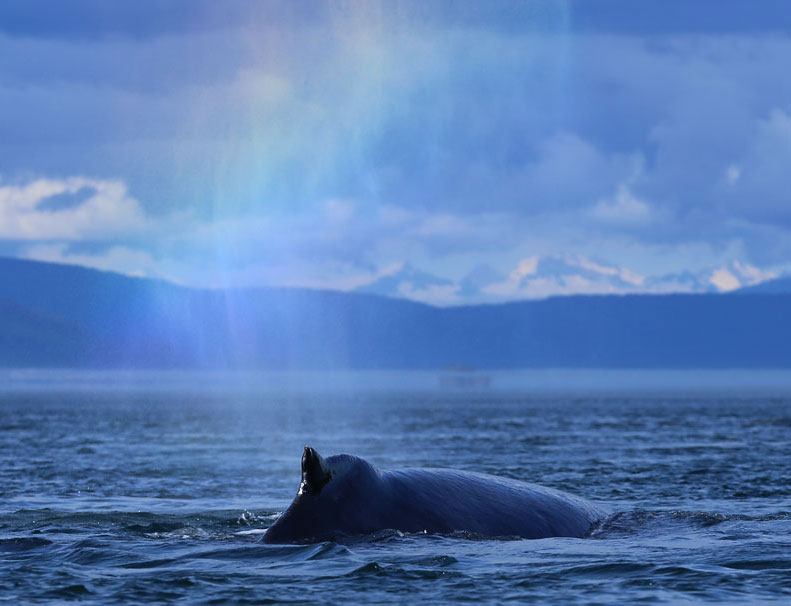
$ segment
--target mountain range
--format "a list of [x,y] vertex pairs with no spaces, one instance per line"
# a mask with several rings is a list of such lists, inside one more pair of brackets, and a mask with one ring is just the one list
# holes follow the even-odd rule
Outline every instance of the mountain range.
[[391,266],[388,271],[369,284],[358,287],[356,291],[443,305],[460,304],[499,303],[516,300],[545,298],[550,296],[576,294],[638,294],[711,293],[726,292],[759,285],[775,278],[774,274],[737,261],[721,266],[695,271],[685,271],[652,276],[641,276],[627,269],[573,255],[545,255],[522,259],[513,271],[506,274],[484,264],[476,267],[469,273],[456,281],[435,275],[406,264]]
[[559,367],[725,368],[730,367],[791,367],[791,280],[783,279],[731,294],[577,295],[507,303],[440,307],[380,295],[291,288],[270,288],[217,290],[185,288],[171,283],[64,265],[0,257],[0,366],[14,367],[252,368],[271,369],[437,369],[458,364],[481,368]]

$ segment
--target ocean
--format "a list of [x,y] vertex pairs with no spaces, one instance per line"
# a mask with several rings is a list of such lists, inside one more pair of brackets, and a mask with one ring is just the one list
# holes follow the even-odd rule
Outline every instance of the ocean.
[[[780,371],[538,371],[462,374],[463,381],[442,373],[230,373],[0,370],[0,603],[195,604],[503,603],[507,601],[568,604],[786,604],[791,603],[791,375]],[[484,472],[558,488],[607,505],[614,512],[585,539],[522,540],[384,532],[342,543],[273,546],[261,543],[262,533],[291,502],[300,481],[300,457],[306,443],[325,456],[344,452],[358,455],[383,468],[432,466]]]

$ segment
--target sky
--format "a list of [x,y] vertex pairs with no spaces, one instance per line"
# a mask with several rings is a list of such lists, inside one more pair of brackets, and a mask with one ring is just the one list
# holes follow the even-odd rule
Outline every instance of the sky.
[[443,305],[585,293],[723,291],[777,277],[791,271],[791,3],[782,1],[574,0],[465,2],[171,1],[6,0],[0,12],[0,255],[77,264],[201,287],[294,286],[375,292]]

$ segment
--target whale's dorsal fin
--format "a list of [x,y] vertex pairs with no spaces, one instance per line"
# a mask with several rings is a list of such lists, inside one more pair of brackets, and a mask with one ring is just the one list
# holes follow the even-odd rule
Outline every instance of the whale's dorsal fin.
[[302,472],[302,479],[299,491],[300,494],[318,494],[331,478],[331,473],[323,458],[310,446],[305,446],[301,462]]

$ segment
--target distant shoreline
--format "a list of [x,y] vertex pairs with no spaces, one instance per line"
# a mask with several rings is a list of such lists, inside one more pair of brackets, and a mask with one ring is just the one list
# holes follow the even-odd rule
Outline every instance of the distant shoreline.
[[[264,392],[344,392],[415,391],[442,394],[451,394],[460,390],[439,381],[442,371],[411,370],[343,371],[218,371],[129,369],[120,370],[96,369],[5,369],[0,369],[0,394],[27,392],[72,391],[101,392],[179,392],[249,394]],[[668,393],[755,392],[791,394],[791,373],[783,369],[683,369],[524,369],[487,371],[481,375],[488,378],[488,384],[471,384],[465,393],[477,391],[490,394],[516,392],[537,395],[546,394],[609,393],[628,392]]]

